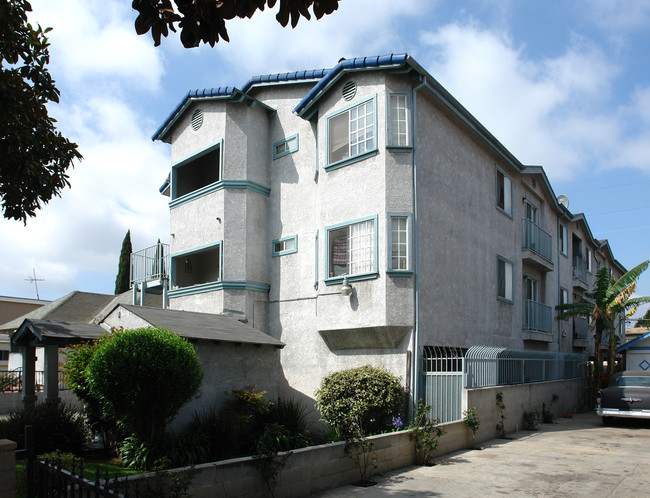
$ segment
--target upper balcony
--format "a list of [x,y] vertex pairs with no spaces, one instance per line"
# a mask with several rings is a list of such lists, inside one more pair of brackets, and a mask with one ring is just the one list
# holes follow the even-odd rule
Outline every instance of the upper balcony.
[[588,334],[589,328],[588,319],[580,317],[573,318],[573,347],[579,347],[584,348],[588,346],[589,342],[589,338]]
[[130,279],[131,285],[137,284],[145,282],[148,290],[163,286],[163,281],[168,281],[170,273],[170,249],[169,245],[160,242],[155,245],[151,246],[139,251],[131,253],[130,268]]
[[553,271],[553,248],[552,236],[532,221],[525,218],[522,222],[522,233],[523,237],[522,246],[524,250],[523,258],[543,271]]
[[582,257],[578,255],[573,258],[573,272],[574,286],[588,291],[588,278],[587,263]]
[[552,342],[553,321],[552,316],[552,308],[541,303],[529,299],[524,302],[524,312],[523,339],[544,342]]

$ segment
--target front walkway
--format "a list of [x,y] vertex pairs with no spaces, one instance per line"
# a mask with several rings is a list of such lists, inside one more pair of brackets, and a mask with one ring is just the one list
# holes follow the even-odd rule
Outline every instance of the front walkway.
[[647,496],[650,489],[650,421],[624,421],[614,427],[604,427],[600,419],[591,413],[577,415],[571,419],[557,419],[554,424],[544,424],[536,432],[524,431],[510,435],[513,439],[496,439],[483,444],[481,450],[466,450],[441,456],[432,467],[410,467],[381,476],[376,476],[377,485],[367,488],[345,486],[317,495],[323,497],[348,496],[392,496],[411,497],[438,496],[469,497],[493,495],[528,496],[588,496],[592,497],[615,496]]

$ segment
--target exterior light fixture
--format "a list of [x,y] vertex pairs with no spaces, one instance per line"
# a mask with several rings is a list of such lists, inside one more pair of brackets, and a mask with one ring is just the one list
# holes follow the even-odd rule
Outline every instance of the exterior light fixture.
[[350,296],[353,290],[348,280],[347,276],[344,276],[342,284],[340,290],[341,295],[346,296]]

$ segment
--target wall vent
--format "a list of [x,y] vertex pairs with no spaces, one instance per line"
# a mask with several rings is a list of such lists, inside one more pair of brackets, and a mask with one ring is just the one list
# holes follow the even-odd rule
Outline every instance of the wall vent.
[[203,120],[203,114],[202,110],[197,108],[193,113],[191,119],[191,125],[194,131],[197,131],[202,126]]
[[344,100],[348,101],[353,99],[356,95],[357,87],[356,83],[354,81],[350,81],[345,84],[343,88],[342,93]]

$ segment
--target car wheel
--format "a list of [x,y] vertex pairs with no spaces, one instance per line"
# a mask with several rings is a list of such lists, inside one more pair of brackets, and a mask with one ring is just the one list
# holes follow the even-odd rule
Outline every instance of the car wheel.
[[602,418],[603,424],[607,426],[611,426],[614,425],[614,417],[608,416],[603,416]]

